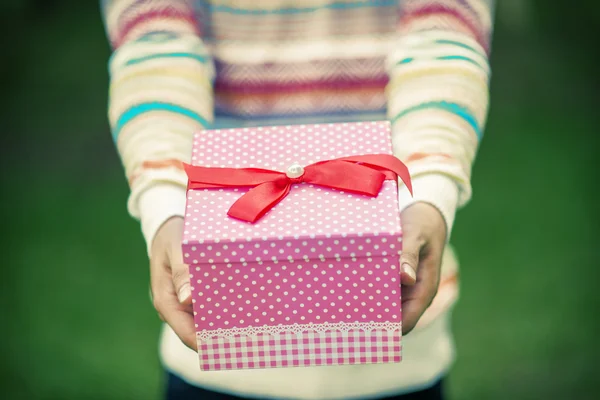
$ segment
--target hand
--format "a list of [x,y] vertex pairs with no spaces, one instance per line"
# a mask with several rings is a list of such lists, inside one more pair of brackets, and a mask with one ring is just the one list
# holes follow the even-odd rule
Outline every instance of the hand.
[[420,202],[407,207],[401,214],[403,234],[403,251],[400,259],[402,290],[402,306],[403,334],[408,334],[415,326],[422,315],[432,302],[438,290],[442,255],[445,247],[446,237],[446,227],[444,219],[438,210],[430,204]]
[[151,247],[150,265],[151,279],[151,288],[154,306],[162,320],[168,324],[185,344],[190,348],[197,352],[190,287],[188,266],[183,263],[183,257],[181,248],[184,223],[182,217],[173,217],[163,224],[158,230]]
[[[412,330],[423,313],[431,303],[437,291],[440,274],[441,258],[445,243],[446,233],[445,222],[437,209],[427,203],[417,203],[405,209],[402,213],[403,239],[403,250],[401,258],[402,304],[403,310],[403,334],[407,334]],[[181,242],[184,224],[182,217],[174,217],[169,220],[158,230],[151,248],[151,287],[154,306],[162,320],[168,324],[188,347],[196,351],[196,345],[188,267],[183,261]]]

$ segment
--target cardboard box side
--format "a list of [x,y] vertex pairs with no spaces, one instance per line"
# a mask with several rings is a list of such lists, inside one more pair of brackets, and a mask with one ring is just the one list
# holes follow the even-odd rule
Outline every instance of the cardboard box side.
[[206,264],[251,263],[262,264],[272,262],[306,262],[315,260],[338,259],[346,259],[366,257],[377,257],[396,256],[400,254],[402,249],[402,231],[392,233],[374,233],[372,237],[361,234],[341,234],[333,236],[317,235],[310,235],[306,237],[297,237],[281,236],[274,238],[266,237],[256,240],[183,243],[184,263],[190,265]]
[[277,334],[284,332],[300,333],[309,330],[347,330],[349,324],[358,324],[362,328],[373,328],[378,326],[395,327],[401,326],[401,289],[399,269],[399,256],[392,257],[362,258],[332,262],[328,260],[311,263],[289,263],[260,265],[202,265],[191,268],[192,297],[197,331],[204,340],[220,336],[228,337],[240,335]]

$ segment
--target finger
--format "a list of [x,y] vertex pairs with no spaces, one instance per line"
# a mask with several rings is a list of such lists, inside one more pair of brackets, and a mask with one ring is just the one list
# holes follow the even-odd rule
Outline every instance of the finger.
[[171,266],[172,280],[175,291],[177,294],[178,301],[182,304],[188,306],[192,304],[189,267],[185,264],[181,263],[177,263]]
[[188,265],[184,264],[183,259],[182,247],[176,244],[169,249],[169,258],[172,274],[172,280],[179,302],[186,305],[191,305],[191,290]]
[[402,239],[402,253],[400,259],[401,284],[411,286],[415,284],[417,280],[417,270],[419,263],[419,259],[421,248],[423,245],[423,241],[418,238],[417,234],[412,233],[414,230],[409,229],[404,231],[404,235]]
[[186,346],[195,351],[197,351],[197,346],[195,328],[193,317],[178,301],[174,295],[165,300],[163,305],[161,307],[161,313],[164,317],[165,322],[169,325]]
[[415,270],[413,268],[409,263],[405,263],[401,262],[400,270],[401,274],[401,284],[411,286],[415,284],[417,278]]
[[188,306],[179,302],[172,279],[171,271],[163,264],[152,263],[151,283],[153,295],[153,303],[159,315],[174,331],[185,345],[197,352],[195,334],[195,327],[192,314]]
[[403,334],[408,334],[416,325],[420,318],[432,302],[437,292],[439,284],[439,264],[441,260],[441,254],[431,253],[421,257],[420,264],[417,271],[417,280],[416,285],[402,288],[402,308]]

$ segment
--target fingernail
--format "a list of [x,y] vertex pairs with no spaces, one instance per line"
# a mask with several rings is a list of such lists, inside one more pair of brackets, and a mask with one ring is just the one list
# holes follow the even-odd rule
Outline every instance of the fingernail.
[[190,285],[186,283],[179,289],[178,296],[180,303],[184,303],[191,295],[191,292]]
[[403,265],[402,263],[401,269],[402,271],[414,280],[416,281],[416,273],[415,271],[409,264],[405,263]]

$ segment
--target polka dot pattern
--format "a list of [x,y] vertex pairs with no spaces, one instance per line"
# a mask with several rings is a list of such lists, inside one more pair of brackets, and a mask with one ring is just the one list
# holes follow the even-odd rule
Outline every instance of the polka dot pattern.
[[[189,192],[184,237],[185,243],[189,245],[194,242],[204,245],[205,251],[197,254],[201,257],[191,258],[205,262],[209,258],[223,262],[225,258],[232,260],[280,257],[279,246],[275,251],[264,244],[274,239],[286,243],[292,240],[310,241],[312,246],[293,247],[301,252],[312,249],[316,238],[329,239],[336,237],[340,241],[345,243],[333,252],[323,248],[319,254],[326,250],[331,257],[335,254],[365,253],[357,246],[350,246],[350,238],[361,241],[360,237],[381,236],[397,236],[400,232],[396,183],[387,181],[378,196],[374,198],[349,194],[305,184],[291,186],[291,193],[261,219],[253,224],[240,221],[227,216],[227,211],[240,196],[242,191],[194,190]],[[240,243],[251,242],[259,245],[261,251],[251,250],[252,245],[235,250],[240,245],[225,247],[217,245],[225,242],[233,242]],[[296,257],[302,254],[285,254]],[[387,251],[395,251],[388,246]]]
[[[397,196],[397,184],[387,180],[376,198],[351,194],[307,184],[292,185],[291,193],[254,225],[227,217],[227,210],[248,189],[217,189],[193,190],[188,193],[184,238],[184,244],[198,243],[206,246],[227,241],[260,243],[275,238],[279,240],[318,237],[326,238],[339,237],[341,241],[348,237],[387,235],[396,236],[400,234],[400,227]],[[204,131],[195,136],[192,164],[213,167],[252,167],[282,171],[295,162],[305,165],[325,160],[356,155],[376,153],[391,154],[390,128],[388,122],[357,123],[234,129]],[[189,258],[205,262],[211,259],[226,263],[225,258],[238,261],[242,258],[254,260],[262,255],[253,253],[244,255],[237,250],[235,254],[219,251],[210,254],[209,248]],[[362,251],[355,247],[354,251],[358,256]],[[268,260],[276,255],[269,251]]]
[[[279,324],[337,322],[400,321],[400,289],[398,268],[401,239],[396,182],[386,181],[377,197],[371,198],[306,184],[293,185],[289,195],[254,225],[227,217],[227,210],[247,189],[222,189],[190,190],[188,194],[183,247],[185,260],[190,266],[196,325],[202,329],[227,329],[236,327]],[[391,154],[390,125],[384,122],[374,122],[205,131],[195,136],[192,164],[213,167],[252,167],[282,171],[295,162],[305,165],[324,160],[354,155],[380,153]]]
[[192,268],[192,287],[197,327],[210,330],[249,326],[301,324],[314,324],[348,322],[401,322],[400,297],[399,258],[395,256],[340,260],[330,260],[302,263],[285,263],[258,265],[221,264],[213,265],[203,264]]

